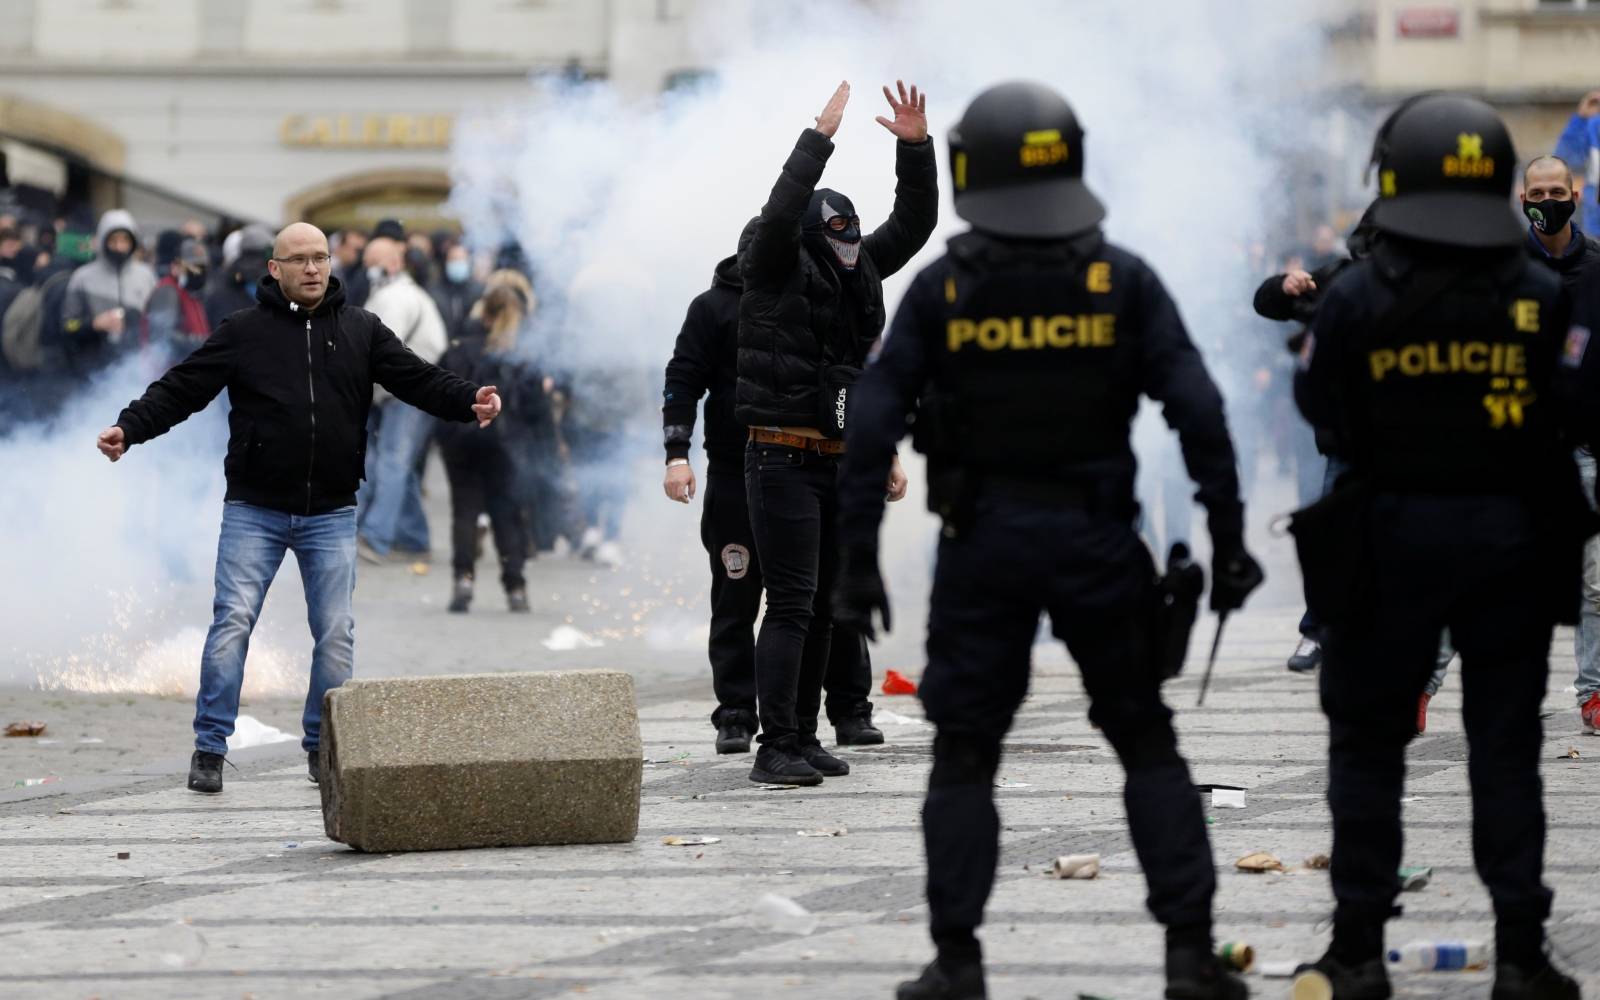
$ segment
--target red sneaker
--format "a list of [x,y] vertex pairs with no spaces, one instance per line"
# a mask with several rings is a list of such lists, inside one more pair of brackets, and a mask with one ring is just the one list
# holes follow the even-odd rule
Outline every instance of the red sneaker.
[[1600,691],[1592,694],[1580,708],[1580,717],[1584,732],[1589,735],[1595,735],[1600,726]]
[[1425,734],[1427,722],[1427,709],[1432,696],[1426,692],[1420,695],[1417,712],[1416,729],[1417,735]]

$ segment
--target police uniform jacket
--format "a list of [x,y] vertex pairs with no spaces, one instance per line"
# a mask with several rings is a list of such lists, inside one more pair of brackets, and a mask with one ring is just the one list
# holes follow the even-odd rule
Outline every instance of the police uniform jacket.
[[1338,453],[1380,491],[1431,493],[1537,493],[1545,488],[1571,440],[1563,440],[1571,412],[1562,400],[1556,370],[1567,338],[1569,305],[1558,275],[1517,250],[1469,252],[1390,238],[1328,288],[1313,325],[1310,364],[1297,378],[1297,399],[1308,420],[1338,437]]
[[[740,258],[744,288],[739,308],[736,417],[743,426],[817,426],[823,379],[829,366],[860,368],[885,323],[882,280],[900,270],[930,237],[937,220],[937,171],[932,141],[897,143],[895,202],[889,218],[877,229],[864,237],[852,289],[846,290],[828,262],[817,258],[802,239],[802,219],[835,145],[816,129],[805,129],[761,211],[749,248]],[[846,308],[858,311],[853,317],[841,315]]]
[[1184,457],[1217,541],[1238,542],[1242,536],[1242,513],[1235,458],[1220,395],[1159,277],[1138,256],[1107,242],[1097,228],[1065,241],[1013,241],[973,231],[953,238],[945,255],[913,279],[880,353],[859,383],[840,498],[840,535],[844,545],[872,545],[882,515],[882,478],[920,393],[924,397],[918,423],[934,417],[932,400],[949,431],[929,462],[958,462],[983,482],[1058,484],[1079,487],[1105,510],[1132,513],[1135,461],[1128,435],[1142,394],[1163,404],[1166,421],[1178,432]]

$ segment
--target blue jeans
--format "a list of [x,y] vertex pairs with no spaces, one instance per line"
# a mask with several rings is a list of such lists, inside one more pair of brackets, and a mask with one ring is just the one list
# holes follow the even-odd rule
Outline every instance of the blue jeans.
[[225,755],[227,738],[234,732],[249,641],[270,585],[287,551],[295,553],[304,584],[310,628],[314,642],[309,689],[303,716],[303,746],[308,752],[318,748],[323,695],[350,678],[353,668],[354,624],[351,601],[355,582],[356,512],[352,506],[322,515],[300,516],[238,502],[227,502],[224,507],[215,578],[214,618],[205,642],[194,726],[197,749]]
[[379,553],[386,554],[396,546],[419,552],[430,550],[428,524],[421,504],[420,479],[417,469],[433,427],[434,417],[396,399],[391,399],[373,410],[375,438],[368,454],[367,477],[358,494],[360,536]]
[[[1580,618],[1575,637],[1577,702],[1581,705],[1593,694],[1600,691],[1600,536],[1586,542],[1583,559],[1582,597],[1580,605]],[[1586,449],[1577,451],[1577,460],[1585,494],[1590,503],[1594,505],[1597,468],[1595,456]]]

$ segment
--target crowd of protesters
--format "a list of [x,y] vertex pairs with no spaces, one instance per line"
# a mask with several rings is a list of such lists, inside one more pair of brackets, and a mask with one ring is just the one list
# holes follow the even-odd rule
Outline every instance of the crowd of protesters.
[[[347,228],[330,233],[331,267],[348,300],[376,314],[415,354],[484,384],[499,385],[509,417],[483,434],[463,433],[378,390],[367,440],[366,477],[359,495],[359,555],[368,563],[428,560],[434,540],[423,506],[422,471],[436,445],[449,482],[452,611],[469,610],[476,568],[491,534],[509,609],[527,610],[524,562],[539,553],[570,554],[614,565],[622,558],[617,542],[621,501],[615,480],[625,415],[573,391],[587,379],[563,369],[536,318],[541,304],[531,266],[515,244],[475,254],[454,231],[410,232],[399,220],[384,220],[371,230]],[[0,190],[0,436],[48,422],[71,391],[118,364],[132,364],[151,379],[188,355],[237,310],[252,308],[273,247],[273,228],[251,223],[214,231],[197,221],[151,233],[124,209],[33,218],[24,210],[5,211],[6,192]]]

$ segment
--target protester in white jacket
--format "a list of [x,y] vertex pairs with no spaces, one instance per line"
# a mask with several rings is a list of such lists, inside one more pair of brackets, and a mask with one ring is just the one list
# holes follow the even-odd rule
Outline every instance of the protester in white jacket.
[[[387,560],[392,553],[410,557],[428,554],[430,546],[428,527],[421,503],[419,467],[433,428],[433,418],[374,386],[374,404],[368,437],[367,478],[358,496],[358,553],[364,560],[375,563]],[[364,308],[376,315],[411,351],[429,363],[436,363],[449,345],[445,325],[431,297],[404,269],[404,241],[381,234],[370,241],[363,256],[372,288]]]

